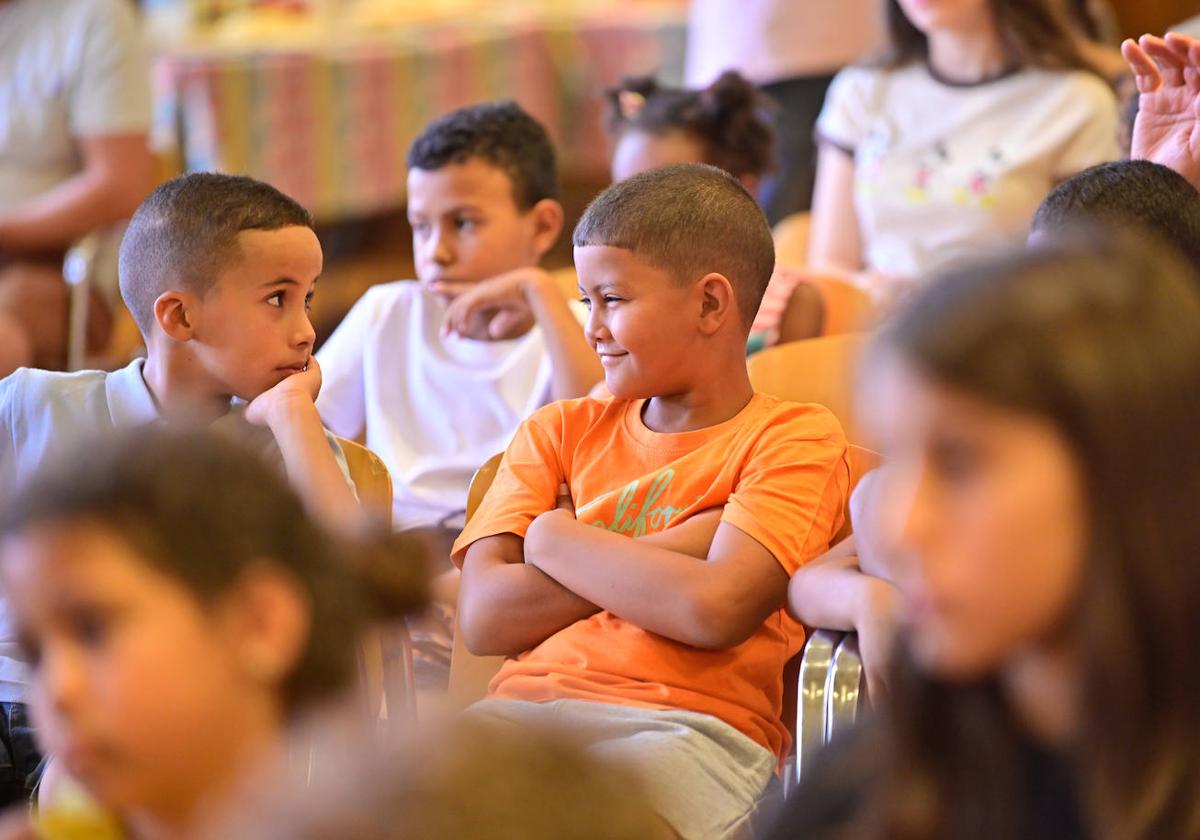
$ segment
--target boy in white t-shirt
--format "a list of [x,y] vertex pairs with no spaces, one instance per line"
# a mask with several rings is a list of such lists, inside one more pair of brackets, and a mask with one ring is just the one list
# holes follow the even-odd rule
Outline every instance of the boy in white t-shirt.
[[361,439],[385,461],[394,483],[393,528],[418,532],[427,541],[430,557],[443,557],[433,615],[412,629],[417,653],[417,679],[422,685],[441,686],[448,675],[451,616],[459,575],[449,564],[450,545],[462,526],[470,480],[477,468],[506,447],[520,422],[547,401],[584,396],[603,376],[599,360],[585,340],[581,323],[587,316],[581,304],[572,305],[538,263],[559,236],[563,223],[553,148],[543,127],[513,102],[480,104],[455,111],[430,124],[409,149],[408,210],[418,282],[400,281],[374,286],[358,301],[318,354],[325,380],[316,405],[329,428],[346,437]]
[[418,282],[400,281],[374,286],[360,299],[317,355],[325,377],[317,406],[328,427],[342,436],[361,439],[385,461],[394,482],[393,526],[398,530],[435,526],[453,528],[466,503],[468,485],[476,468],[505,448],[520,421],[547,401],[583,396],[603,375],[597,358],[583,337],[581,305],[575,313],[550,276],[536,266],[558,237],[562,227],[554,151],[544,128],[513,102],[480,104],[455,111],[430,124],[409,149],[408,210]]

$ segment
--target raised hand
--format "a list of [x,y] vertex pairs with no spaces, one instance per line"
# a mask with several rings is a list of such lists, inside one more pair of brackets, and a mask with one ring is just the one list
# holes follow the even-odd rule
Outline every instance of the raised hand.
[[495,341],[515,338],[527,333],[537,320],[528,296],[542,284],[554,282],[539,268],[523,268],[507,272],[477,283],[436,284],[431,290],[452,297],[442,328],[443,335],[456,334],[465,338],[487,341]]
[[1171,32],[1164,39],[1144,34],[1138,42],[1128,39],[1122,44],[1122,53],[1133,70],[1140,95],[1138,113],[1133,130],[1131,156],[1135,159],[1145,159],[1173,168],[1200,189],[1200,40]]

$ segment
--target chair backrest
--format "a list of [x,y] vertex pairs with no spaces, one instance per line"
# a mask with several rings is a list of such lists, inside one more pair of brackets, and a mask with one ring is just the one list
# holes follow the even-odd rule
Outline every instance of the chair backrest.
[[[503,656],[477,656],[468,650],[459,630],[456,610],[447,702],[448,710],[459,711],[486,696],[488,685],[504,661]],[[498,470],[502,455],[496,453],[476,471],[469,488],[466,515],[468,521],[472,518],[490,487]]]
[[[402,621],[373,629],[360,644],[360,677],[369,714],[394,720],[414,717],[416,710],[415,686],[412,670],[411,641]],[[386,466],[376,453],[362,445],[344,438],[338,438],[361,504],[374,516],[390,525],[392,512],[393,490],[391,478]]]
[[392,510],[393,492],[392,480],[386,466],[376,453],[361,444],[339,437],[338,441],[342,448],[350,475],[361,503],[367,509],[374,515],[382,517],[390,523]]
[[877,314],[876,307],[867,293],[843,279],[837,277],[816,275],[806,281],[818,289],[824,306],[821,335],[828,336],[860,332],[870,329]]
[[807,252],[812,213],[803,212],[791,214],[779,221],[771,231],[775,245],[776,263],[783,266],[804,267],[808,264]]
[[866,334],[847,334],[787,343],[766,349],[747,360],[749,375],[754,389],[783,399],[825,405],[838,419],[850,441],[858,439],[853,413],[853,393],[858,359],[868,340]]

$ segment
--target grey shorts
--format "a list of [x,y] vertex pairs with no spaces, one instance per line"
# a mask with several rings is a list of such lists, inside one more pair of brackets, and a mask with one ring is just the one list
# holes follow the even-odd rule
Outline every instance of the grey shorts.
[[657,710],[574,700],[535,702],[489,698],[473,705],[465,713],[478,720],[526,728],[558,728],[577,738],[594,758],[626,767],[638,776],[654,810],[685,840],[740,840],[751,837],[753,813],[776,768],[776,757],[765,748],[718,718],[695,712]]

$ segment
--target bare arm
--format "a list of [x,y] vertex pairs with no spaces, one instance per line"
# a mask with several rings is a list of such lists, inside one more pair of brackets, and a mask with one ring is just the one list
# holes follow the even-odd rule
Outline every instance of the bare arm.
[[580,596],[649,631],[700,648],[723,649],[745,642],[784,601],[788,574],[763,545],[728,523],[719,524],[707,559],[700,559],[641,540],[635,540],[578,522],[568,511],[554,510],[535,519],[526,536],[525,559]]
[[552,365],[551,396],[554,401],[585,396],[603,377],[603,369],[596,354],[587,341],[582,328],[553,279],[547,272],[537,268],[516,269],[476,284],[442,284],[436,290],[457,294],[447,312],[444,330],[480,340],[497,340],[523,334],[535,322],[541,327]]
[[557,400],[586,396],[592,388],[603,379],[603,368],[596,353],[587,341],[580,323],[570,309],[568,302],[550,275],[540,270],[528,279],[525,286],[525,296],[543,332],[552,365],[552,399]]
[[828,143],[822,143],[819,149],[807,262],[812,268],[852,274],[864,268],[863,251],[858,220],[854,204],[854,187],[855,161],[850,154]]
[[356,529],[363,523],[365,515],[334,455],[314,402],[314,395],[320,386],[320,367],[314,358],[309,361],[308,370],[289,377],[251,402],[246,411],[246,420],[269,427],[279,447],[288,478],[312,514],[328,526],[339,529]]
[[[480,539],[468,549],[463,565],[459,620],[468,648],[475,654],[515,654],[530,649],[565,627],[598,611],[597,605],[578,596],[535,567],[524,562],[524,540],[511,533]],[[642,542],[703,559],[708,553],[722,513],[720,508],[698,513],[679,525],[638,539]]]
[[468,547],[463,562],[458,602],[458,622],[468,649],[477,655],[514,655],[531,649],[558,631],[598,611],[597,606],[572,592],[535,567],[524,562],[523,540],[514,534],[500,534],[477,540]]
[[864,573],[859,569],[853,535],[797,571],[788,585],[788,610],[797,620],[809,627],[858,633],[860,651],[867,675],[869,693],[877,699],[886,693],[887,666],[900,619],[902,603],[898,590],[885,580]]
[[83,160],[83,170],[46,192],[0,215],[0,253],[14,254],[63,249],[89,232],[129,217],[152,188],[153,162],[144,133],[84,137],[79,142]]

